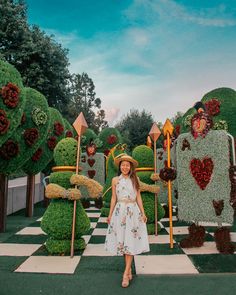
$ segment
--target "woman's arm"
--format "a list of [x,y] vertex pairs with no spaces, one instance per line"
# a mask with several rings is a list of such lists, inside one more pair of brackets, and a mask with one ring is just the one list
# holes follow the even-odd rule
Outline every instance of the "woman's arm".
[[117,201],[116,191],[117,177],[114,177],[112,180],[112,195],[110,204],[110,208],[109,215],[107,219],[107,223],[109,224],[111,219],[112,214]]
[[147,221],[147,218],[145,214],[144,207],[143,209],[143,204],[141,196],[140,189],[139,189],[137,193],[137,198],[136,196],[137,203],[141,212],[143,219],[143,220],[146,224]]

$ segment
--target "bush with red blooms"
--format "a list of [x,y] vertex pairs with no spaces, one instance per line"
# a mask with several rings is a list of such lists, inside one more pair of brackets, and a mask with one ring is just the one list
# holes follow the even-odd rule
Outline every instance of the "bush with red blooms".
[[58,136],[59,136],[63,133],[64,129],[63,125],[59,122],[55,122],[54,125],[54,134]]
[[66,132],[66,137],[73,137],[73,135],[72,131],[68,130]]
[[35,128],[29,128],[27,129],[26,129],[24,133],[24,137],[25,143],[29,146],[31,146],[38,140],[39,136],[38,130]]
[[4,104],[8,106],[10,108],[14,108],[18,105],[19,101],[19,95],[20,91],[18,87],[14,84],[9,82],[7,85],[3,86],[1,90],[0,89],[0,93],[2,97]]
[[7,118],[7,116],[4,110],[0,110],[0,135],[5,134],[7,131],[10,125],[10,121]]
[[35,162],[39,160],[41,156],[43,151],[42,148],[39,148],[33,155],[31,158],[33,162],[34,161]]
[[204,190],[210,181],[214,166],[213,162],[211,158],[205,158],[201,161],[200,159],[193,158],[190,163],[190,168],[191,172],[197,183],[202,190]]
[[219,114],[220,112],[220,101],[215,98],[214,98],[210,100],[206,102],[205,101],[205,105],[207,113],[211,116],[215,116]]
[[57,143],[57,140],[55,136],[52,136],[48,139],[47,143],[50,150],[54,150],[55,147]]
[[110,145],[115,144],[117,141],[117,136],[113,134],[112,134],[108,136],[107,141]]
[[19,152],[19,147],[18,143],[16,143],[12,140],[10,139],[2,145],[0,151],[0,155],[3,159],[8,160],[17,156]]

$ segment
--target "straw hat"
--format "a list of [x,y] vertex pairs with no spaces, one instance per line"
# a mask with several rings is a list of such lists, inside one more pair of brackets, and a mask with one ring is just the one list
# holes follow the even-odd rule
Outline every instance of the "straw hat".
[[117,156],[114,160],[115,165],[119,166],[120,162],[125,161],[127,161],[133,164],[135,169],[138,165],[138,162],[130,156],[126,154],[121,154]]

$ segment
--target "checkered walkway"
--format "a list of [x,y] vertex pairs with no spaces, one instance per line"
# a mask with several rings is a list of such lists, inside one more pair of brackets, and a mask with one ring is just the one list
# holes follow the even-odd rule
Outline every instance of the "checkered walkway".
[[[93,206],[86,210],[91,222],[91,228],[88,235],[84,236],[87,245],[86,250],[76,253],[73,259],[68,256],[48,256],[44,244],[47,238],[40,228],[40,222],[41,218],[29,226],[24,228],[0,244],[0,257],[8,257],[15,258],[16,262],[13,267],[12,271],[17,272],[44,273],[55,273],[72,274],[80,268],[89,267],[95,268],[102,264],[104,266],[111,265],[115,266],[122,257],[113,256],[104,250],[104,245],[107,228],[106,218],[101,216],[100,211]],[[150,252],[142,255],[135,256],[133,270],[137,275],[146,274],[144,275],[183,274],[187,274],[236,272],[236,255],[221,255],[216,248],[213,235],[216,228],[213,224],[205,224],[207,232],[205,244],[201,248],[183,249],[179,246],[179,241],[188,234],[188,224],[178,221],[175,215],[173,221],[174,248],[170,250],[169,241],[169,220],[164,218],[160,222],[162,229],[157,236],[149,235],[150,248]],[[236,230],[233,225],[231,235],[232,240],[236,245]]]

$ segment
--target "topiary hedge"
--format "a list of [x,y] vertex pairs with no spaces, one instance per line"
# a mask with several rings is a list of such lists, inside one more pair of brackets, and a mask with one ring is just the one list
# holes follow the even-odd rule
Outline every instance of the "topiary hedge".
[[24,110],[22,118],[21,123],[16,129],[13,135],[3,144],[1,148],[0,159],[0,164],[1,170],[4,174],[8,174],[12,173],[18,169],[31,157],[36,160],[40,158],[42,151],[38,149],[41,144],[45,139],[49,126],[49,115],[48,104],[46,98],[42,94],[35,90],[30,88],[23,88],[22,91],[26,99],[26,106]]
[[139,165],[139,167],[153,167],[154,163],[154,155],[153,150],[145,145],[141,145],[134,148],[134,150],[132,152],[132,156],[138,161]]
[[117,144],[122,143],[122,137],[120,133],[116,128],[109,127],[104,129],[103,129],[99,135],[99,138],[102,142],[103,143],[101,149],[100,147],[99,151],[103,152],[107,155],[111,148],[112,148],[117,145]]
[[207,103],[205,102],[210,102],[214,99],[220,102],[220,110],[218,114],[213,115],[213,123],[219,125],[214,129],[220,129],[220,126],[223,130],[225,128],[223,123],[219,123],[222,122],[222,121],[227,123],[228,128],[228,132],[234,136],[235,138],[236,136],[236,91],[230,88],[218,88],[209,92],[203,96],[202,101],[202,102]]
[[0,146],[2,146],[4,142],[13,135],[14,131],[21,122],[23,112],[25,105],[25,95],[23,91],[22,92],[23,86],[22,80],[20,74],[13,66],[6,62],[0,60]]
[[[49,253],[66,253],[70,251],[72,229],[73,203],[72,201],[59,199],[51,202],[44,214],[41,223],[41,227],[43,231],[49,235],[49,239],[46,242],[46,247]],[[85,243],[81,240],[81,236],[85,234],[89,231],[90,227],[90,222],[82,206],[80,201],[77,201],[76,221],[75,234],[75,250],[80,250],[85,248]]]
[[[194,138],[191,133],[185,133],[180,135],[177,140],[177,146],[176,150],[177,164],[178,206],[178,215],[179,219],[191,222],[193,221],[216,222],[222,222],[233,223],[233,209],[229,204],[231,184],[229,178],[229,168],[230,164],[229,159],[229,150],[228,137],[226,132],[222,130],[216,131],[209,131],[205,138],[199,137],[195,139]],[[220,216],[217,216],[213,205],[213,200],[223,200],[224,204],[224,208]],[[188,141],[190,145],[190,149],[182,150],[183,143],[184,139]]]
[[[25,173],[29,174],[34,175],[42,171],[49,163],[53,158],[53,152],[56,145],[61,139],[65,137],[64,125],[64,121],[59,111],[53,108],[49,107],[49,111],[50,123],[46,138],[42,144],[42,145],[38,148],[42,150],[40,158],[36,159],[31,158],[24,164],[23,169]],[[55,126],[59,126],[60,128],[56,127],[57,131],[56,133],[55,129]],[[60,125],[55,125],[56,123],[60,123]]]

